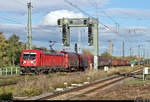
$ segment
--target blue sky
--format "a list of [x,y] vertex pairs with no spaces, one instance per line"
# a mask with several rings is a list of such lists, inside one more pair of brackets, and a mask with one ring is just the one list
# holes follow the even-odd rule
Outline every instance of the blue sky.
[[[130,54],[129,49],[132,48],[133,50],[133,55],[137,55],[137,50],[139,44],[141,47],[141,54],[145,53],[144,52],[142,49],[145,48],[146,57],[150,57],[149,52],[150,47],[149,43],[150,31],[150,5],[149,7],[150,1],[148,0],[68,0],[79,7],[86,12],[92,16],[98,17],[100,22],[106,25],[110,28],[109,30],[100,24],[99,25],[99,36],[100,42],[99,40],[100,47],[99,45],[100,50],[99,54],[107,50],[108,52],[109,45],[108,40],[111,40],[114,45],[113,54],[115,56],[122,56],[122,42],[125,41],[125,55],[127,56]],[[33,6],[32,11],[32,25],[33,29],[32,31],[33,41],[33,45],[42,46],[49,48],[49,40],[55,40],[58,42],[54,48],[60,50],[63,48],[61,40],[61,29],[57,27],[56,22],[58,18],[67,17],[75,17],[79,18],[84,17],[89,17],[84,14],[77,9],[74,8],[62,0],[0,0],[0,31],[4,32],[4,33],[7,38],[13,34],[19,35],[21,41],[26,42],[26,34],[27,10],[27,2],[31,1]],[[87,28],[80,28],[82,33],[81,38],[81,45],[80,43],[82,49],[88,48],[93,51],[93,47],[87,46],[88,42],[87,41]],[[67,51],[73,51],[74,45],[78,40],[78,28],[71,28],[71,45],[70,48],[72,49]],[[116,27],[115,23],[119,23],[119,31],[117,34],[115,31]]]
[[145,9],[143,8],[148,9],[149,7],[149,5],[150,1],[148,0],[142,0],[144,1],[140,0],[136,1],[138,0],[111,0],[108,5],[104,6],[107,8],[117,8],[115,7],[120,8],[134,8]]

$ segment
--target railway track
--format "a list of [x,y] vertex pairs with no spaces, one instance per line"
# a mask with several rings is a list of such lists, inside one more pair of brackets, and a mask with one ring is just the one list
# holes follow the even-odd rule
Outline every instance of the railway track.
[[[4,80],[11,79],[15,77],[21,77],[21,79],[27,75],[16,75],[14,76],[1,76],[0,79]],[[12,84],[13,85],[17,83],[17,81],[13,81],[15,82],[5,83],[0,84],[0,88],[2,86],[8,86]],[[132,75],[130,74],[132,73],[126,73],[122,74],[119,75],[129,76],[128,75],[128,74]],[[142,66],[136,66],[134,67],[139,68],[144,67]],[[34,75],[32,74],[26,74],[32,76]],[[32,80],[34,80],[33,78]]]
[[18,84],[17,83],[17,81],[13,81],[15,82],[3,83],[1,83],[0,86],[1,87],[9,86],[14,85]]
[[77,97],[79,97],[86,94],[89,94],[97,90],[105,88],[110,86],[125,79],[129,77],[133,77],[133,76],[138,73],[142,70],[141,68],[135,71],[130,72],[121,74],[120,75],[116,75],[105,78],[101,80],[98,80],[94,82],[89,83],[85,85],[81,86],[71,89],[67,89],[63,91],[51,93],[43,95],[30,98],[24,100],[69,100],[73,99]]
[[[4,82],[2,83],[0,83],[0,87],[3,87],[15,85],[19,82],[18,81],[22,80],[25,76],[19,75],[15,76],[6,76],[0,77],[0,80],[4,80]],[[19,77],[19,79],[9,82],[7,82],[7,80],[17,78]],[[36,80],[34,79],[29,79],[32,80]]]
[[9,82],[7,82],[7,80],[12,79],[15,77],[21,77],[18,75],[16,76],[4,76],[0,77],[0,80],[4,80],[5,81],[0,83],[0,87],[3,87],[15,85],[17,84],[17,81],[16,80]]
[[10,79],[14,77],[20,77],[20,75],[10,76],[12,75],[8,76],[0,76],[0,79]]

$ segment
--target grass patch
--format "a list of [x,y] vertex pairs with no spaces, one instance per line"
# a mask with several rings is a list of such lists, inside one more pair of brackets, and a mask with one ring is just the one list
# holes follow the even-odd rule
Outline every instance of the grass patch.
[[78,80],[74,80],[70,82],[73,84],[79,84],[83,82],[84,81]]
[[15,82],[21,79],[22,78],[16,77],[11,77],[13,78],[5,79],[0,79],[0,84],[7,83]]
[[11,100],[14,94],[16,95],[16,89],[15,91],[16,87],[14,86],[9,86],[5,87],[0,87],[0,100]]
[[65,72],[58,72],[54,73],[49,73],[47,77],[51,78],[50,77],[62,76],[65,76],[69,73]]
[[[72,84],[78,84],[82,83],[86,81],[93,81],[104,78],[105,77],[113,75],[119,73],[124,73],[133,70],[137,69],[138,68],[137,66],[133,68],[129,67],[114,68],[110,68],[108,73],[105,73],[103,69],[102,69],[95,71],[87,70],[84,72],[77,72],[71,73],[63,72],[51,73],[47,75],[35,75],[33,76],[29,75],[22,77],[21,77],[17,79],[17,77],[7,81],[17,80],[21,79],[16,86],[8,88],[6,86],[6,92],[12,92],[14,96],[34,96],[39,95],[43,93],[52,92],[57,88],[65,88],[66,86],[70,86]],[[1,87],[0,89],[0,93],[2,93]],[[64,83],[67,83],[67,85],[64,85]],[[0,81],[1,83],[1,79]]]
[[42,92],[42,90],[37,88],[30,89],[26,88],[24,88],[21,92],[22,95],[25,96],[33,96],[40,95]]
[[141,79],[132,79],[134,80],[129,80],[124,82],[124,84],[128,85],[129,84],[144,84],[142,83],[146,82]]
[[143,80],[143,76],[141,74],[139,77],[134,79],[125,81],[124,84],[141,84],[150,83],[150,74],[148,77],[147,75],[147,80]]
[[63,76],[67,75],[67,73],[65,72],[56,72],[56,75]]
[[12,93],[2,93],[4,94],[0,94],[0,100],[12,100],[13,98],[13,97]]

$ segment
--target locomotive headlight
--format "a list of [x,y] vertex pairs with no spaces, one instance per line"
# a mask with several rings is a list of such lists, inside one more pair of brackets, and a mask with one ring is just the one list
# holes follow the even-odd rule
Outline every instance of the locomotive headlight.
[[24,64],[27,62],[25,61],[21,62]]
[[30,62],[33,64],[33,61]]
[[35,64],[37,62],[35,61],[31,61],[32,64]]

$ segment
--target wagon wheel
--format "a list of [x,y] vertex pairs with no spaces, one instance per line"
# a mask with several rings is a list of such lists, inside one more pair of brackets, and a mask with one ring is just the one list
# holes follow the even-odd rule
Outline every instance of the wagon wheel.
[[68,72],[72,72],[71,67],[70,69],[69,67]]
[[39,74],[43,74],[43,71],[41,70],[40,69]]
[[79,70],[84,71],[85,71],[85,67],[83,67]]
[[49,69],[48,73],[52,73],[54,71],[51,69]]
[[84,72],[87,68],[88,67],[84,67]]

